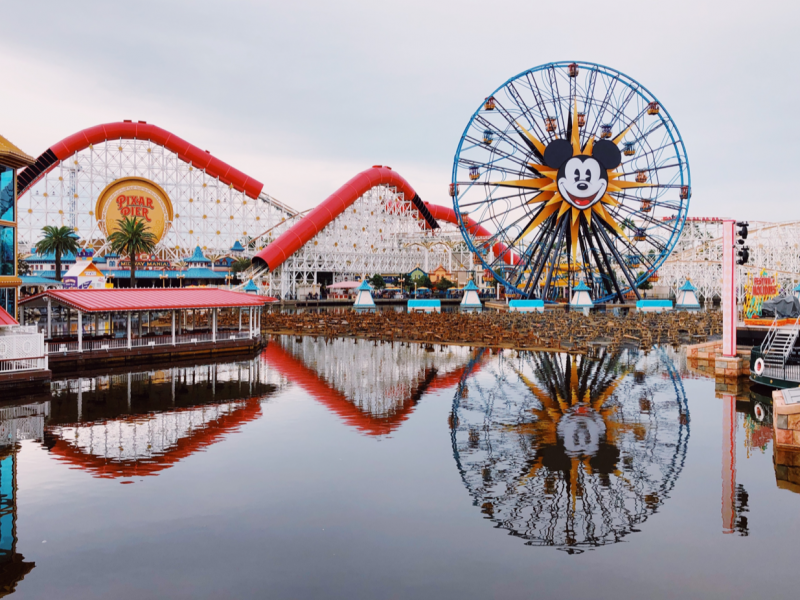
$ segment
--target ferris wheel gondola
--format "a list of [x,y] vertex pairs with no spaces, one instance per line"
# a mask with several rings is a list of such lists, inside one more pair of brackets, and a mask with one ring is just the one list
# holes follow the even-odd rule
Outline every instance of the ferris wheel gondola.
[[[689,166],[684,145],[676,126],[662,104],[643,86],[618,71],[593,63],[562,62],[543,65],[515,76],[490,95],[472,116],[460,140],[454,162],[450,191],[466,243],[492,275],[517,295],[551,300],[581,279],[594,288],[596,301],[621,300],[630,290],[638,297],[638,287],[652,276],[675,247],[687,214],[691,189]],[[630,266],[630,256],[636,257],[636,267]]]

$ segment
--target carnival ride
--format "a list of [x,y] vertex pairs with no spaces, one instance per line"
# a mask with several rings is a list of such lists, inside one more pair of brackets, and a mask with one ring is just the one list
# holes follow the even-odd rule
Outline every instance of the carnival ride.
[[[666,351],[644,355],[630,349],[615,353],[600,349],[591,355],[573,356],[564,354],[502,353],[493,361],[485,362],[480,377],[467,369],[457,388],[450,419],[452,448],[457,467],[475,505],[497,526],[524,540],[527,545],[554,547],[571,553],[618,542],[634,531],[667,500],[684,466],[690,430],[689,409],[680,379]],[[669,370],[669,380],[656,378],[665,367]]]
[[[554,299],[553,277],[562,268],[569,274],[569,289],[577,277],[595,286],[595,301],[605,301],[615,297],[622,301],[624,292],[637,289],[664,262],[678,240],[688,210],[691,186],[688,160],[680,134],[665,108],[645,87],[618,71],[594,63],[560,62],[538,66],[513,77],[488,96],[469,121],[458,145],[453,167],[450,191],[468,246],[505,286],[522,296]],[[482,231],[466,224],[467,215]]]
[[[686,219],[692,187],[684,143],[666,109],[645,87],[618,71],[592,63],[560,62],[539,66],[511,78],[483,101],[472,116],[457,146],[451,181],[452,208],[423,201],[408,181],[388,167],[377,165],[355,176],[315,208],[301,213],[264,192],[262,183],[166,130],[144,122],[123,121],[90,127],[54,144],[18,175],[18,230],[20,254],[30,253],[45,225],[69,225],[77,231],[83,246],[101,256],[109,250],[105,237],[109,226],[97,212],[98,197],[112,184],[132,176],[148,180],[163,190],[171,203],[171,215],[157,249],[158,258],[177,269],[198,245],[212,261],[228,256],[252,258],[252,268],[240,276],[241,286],[254,280],[262,294],[293,296],[301,286],[338,282],[379,273],[403,276],[418,266],[427,272],[442,266],[458,284],[498,282],[514,295],[552,300],[582,280],[592,287],[594,302],[634,297],[645,280],[667,294],[690,279],[705,299],[721,294],[721,220]],[[738,269],[743,275],[768,270],[778,278],[782,292],[800,281],[799,224],[793,223],[753,223],[751,263]]]
[[328,273],[334,282],[376,273],[405,274],[420,266],[428,270],[442,264],[450,271],[468,273],[481,282],[483,275],[462,237],[457,217],[451,208],[423,202],[412,186],[399,174],[389,167],[377,165],[358,174],[316,207],[280,233],[271,231],[257,240],[266,246],[253,255],[253,269],[247,275],[262,283],[263,288],[273,294],[293,293],[297,286],[318,283],[318,273]]
[[126,177],[142,177],[162,187],[172,204],[173,216],[157,248],[158,257],[175,262],[189,255],[196,246],[202,247],[211,259],[227,255],[238,240],[246,248],[251,238],[265,229],[295,216],[297,212],[262,191],[263,184],[219,159],[160,127],[144,122],[123,121],[95,126],[76,133],[55,144],[39,156],[35,164],[21,171],[18,177],[18,225],[20,250],[30,252],[46,225],[69,225],[79,234],[83,248],[94,249],[99,256],[108,250],[103,222],[95,215],[97,198],[109,184]]

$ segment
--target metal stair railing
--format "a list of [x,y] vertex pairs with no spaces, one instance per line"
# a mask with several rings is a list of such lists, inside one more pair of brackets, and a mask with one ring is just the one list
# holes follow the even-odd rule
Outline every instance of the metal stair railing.
[[765,338],[760,347],[764,363],[784,369],[788,359],[791,354],[800,333],[800,317],[797,318],[790,329],[783,329],[778,326],[778,317],[776,316]]

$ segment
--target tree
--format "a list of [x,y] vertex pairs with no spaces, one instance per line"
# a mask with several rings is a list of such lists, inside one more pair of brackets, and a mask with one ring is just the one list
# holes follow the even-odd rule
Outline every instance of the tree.
[[230,269],[232,273],[238,273],[243,272],[250,268],[251,264],[250,259],[242,257],[235,260],[231,265]]
[[[648,290],[652,288],[652,284],[650,283],[648,279],[646,279],[640,283],[637,287],[641,290]],[[637,279],[643,275],[644,275],[644,272],[639,272],[636,277]]]
[[422,287],[431,288],[432,286],[431,280],[427,274],[410,279],[409,283],[412,288],[416,283],[417,288]]
[[127,217],[117,220],[118,229],[108,236],[112,251],[121,255],[127,254],[130,259],[130,287],[135,289],[135,269],[136,255],[140,253],[151,253],[157,242],[156,236],[146,229],[144,220],[136,217]]
[[373,288],[378,290],[385,289],[386,285],[382,275],[378,274],[374,274],[368,281]]
[[25,259],[22,254],[17,254],[17,276],[27,275],[31,274],[30,273],[30,265]]
[[46,226],[42,228],[44,236],[35,246],[35,249],[38,254],[43,256],[52,252],[55,257],[55,274],[56,280],[61,281],[61,259],[63,254],[69,253],[76,254],[79,249],[78,238],[73,229],[67,226]]
[[456,286],[453,282],[446,278],[442,277],[443,278],[439,279],[435,285],[436,289],[441,291],[445,291]]

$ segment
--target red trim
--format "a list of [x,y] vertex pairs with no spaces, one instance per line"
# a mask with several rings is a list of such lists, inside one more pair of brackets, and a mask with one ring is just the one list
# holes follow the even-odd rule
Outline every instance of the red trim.
[[0,326],[12,326],[19,325],[16,319],[1,307],[0,308]]
[[22,305],[47,297],[78,310],[88,312],[158,310],[169,310],[263,306],[266,302],[275,301],[274,298],[215,288],[151,289],[127,289],[49,290],[20,301]]
[[[258,197],[263,187],[262,183],[177,136],[157,126],[141,122],[117,122],[93,126],[78,132],[53,145],[50,149],[60,161],[62,161],[94,144],[121,139],[138,139],[149,140],[177,154],[181,159],[204,171],[213,177],[218,177],[225,185],[230,185],[254,199]],[[40,177],[57,165],[57,162],[39,176]],[[31,188],[32,182],[27,188]]]
[[[284,262],[370,189],[378,185],[386,185],[397,188],[408,201],[417,195],[412,186],[399,174],[388,167],[374,166],[355,176],[261,251],[253,257],[253,262],[266,264],[272,272]],[[425,203],[435,219],[458,225],[457,217],[452,209],[436,205]],[[492,236],[487,230],[466,217],[471,233],[482,236]],[[516,264],[518,257],[509,253],[504,258],[505,264]],[[505,250],[505,245],[498,243],[493,247],[496,256]],[[428,224],[422,221],[421,225],[426,228]]]

